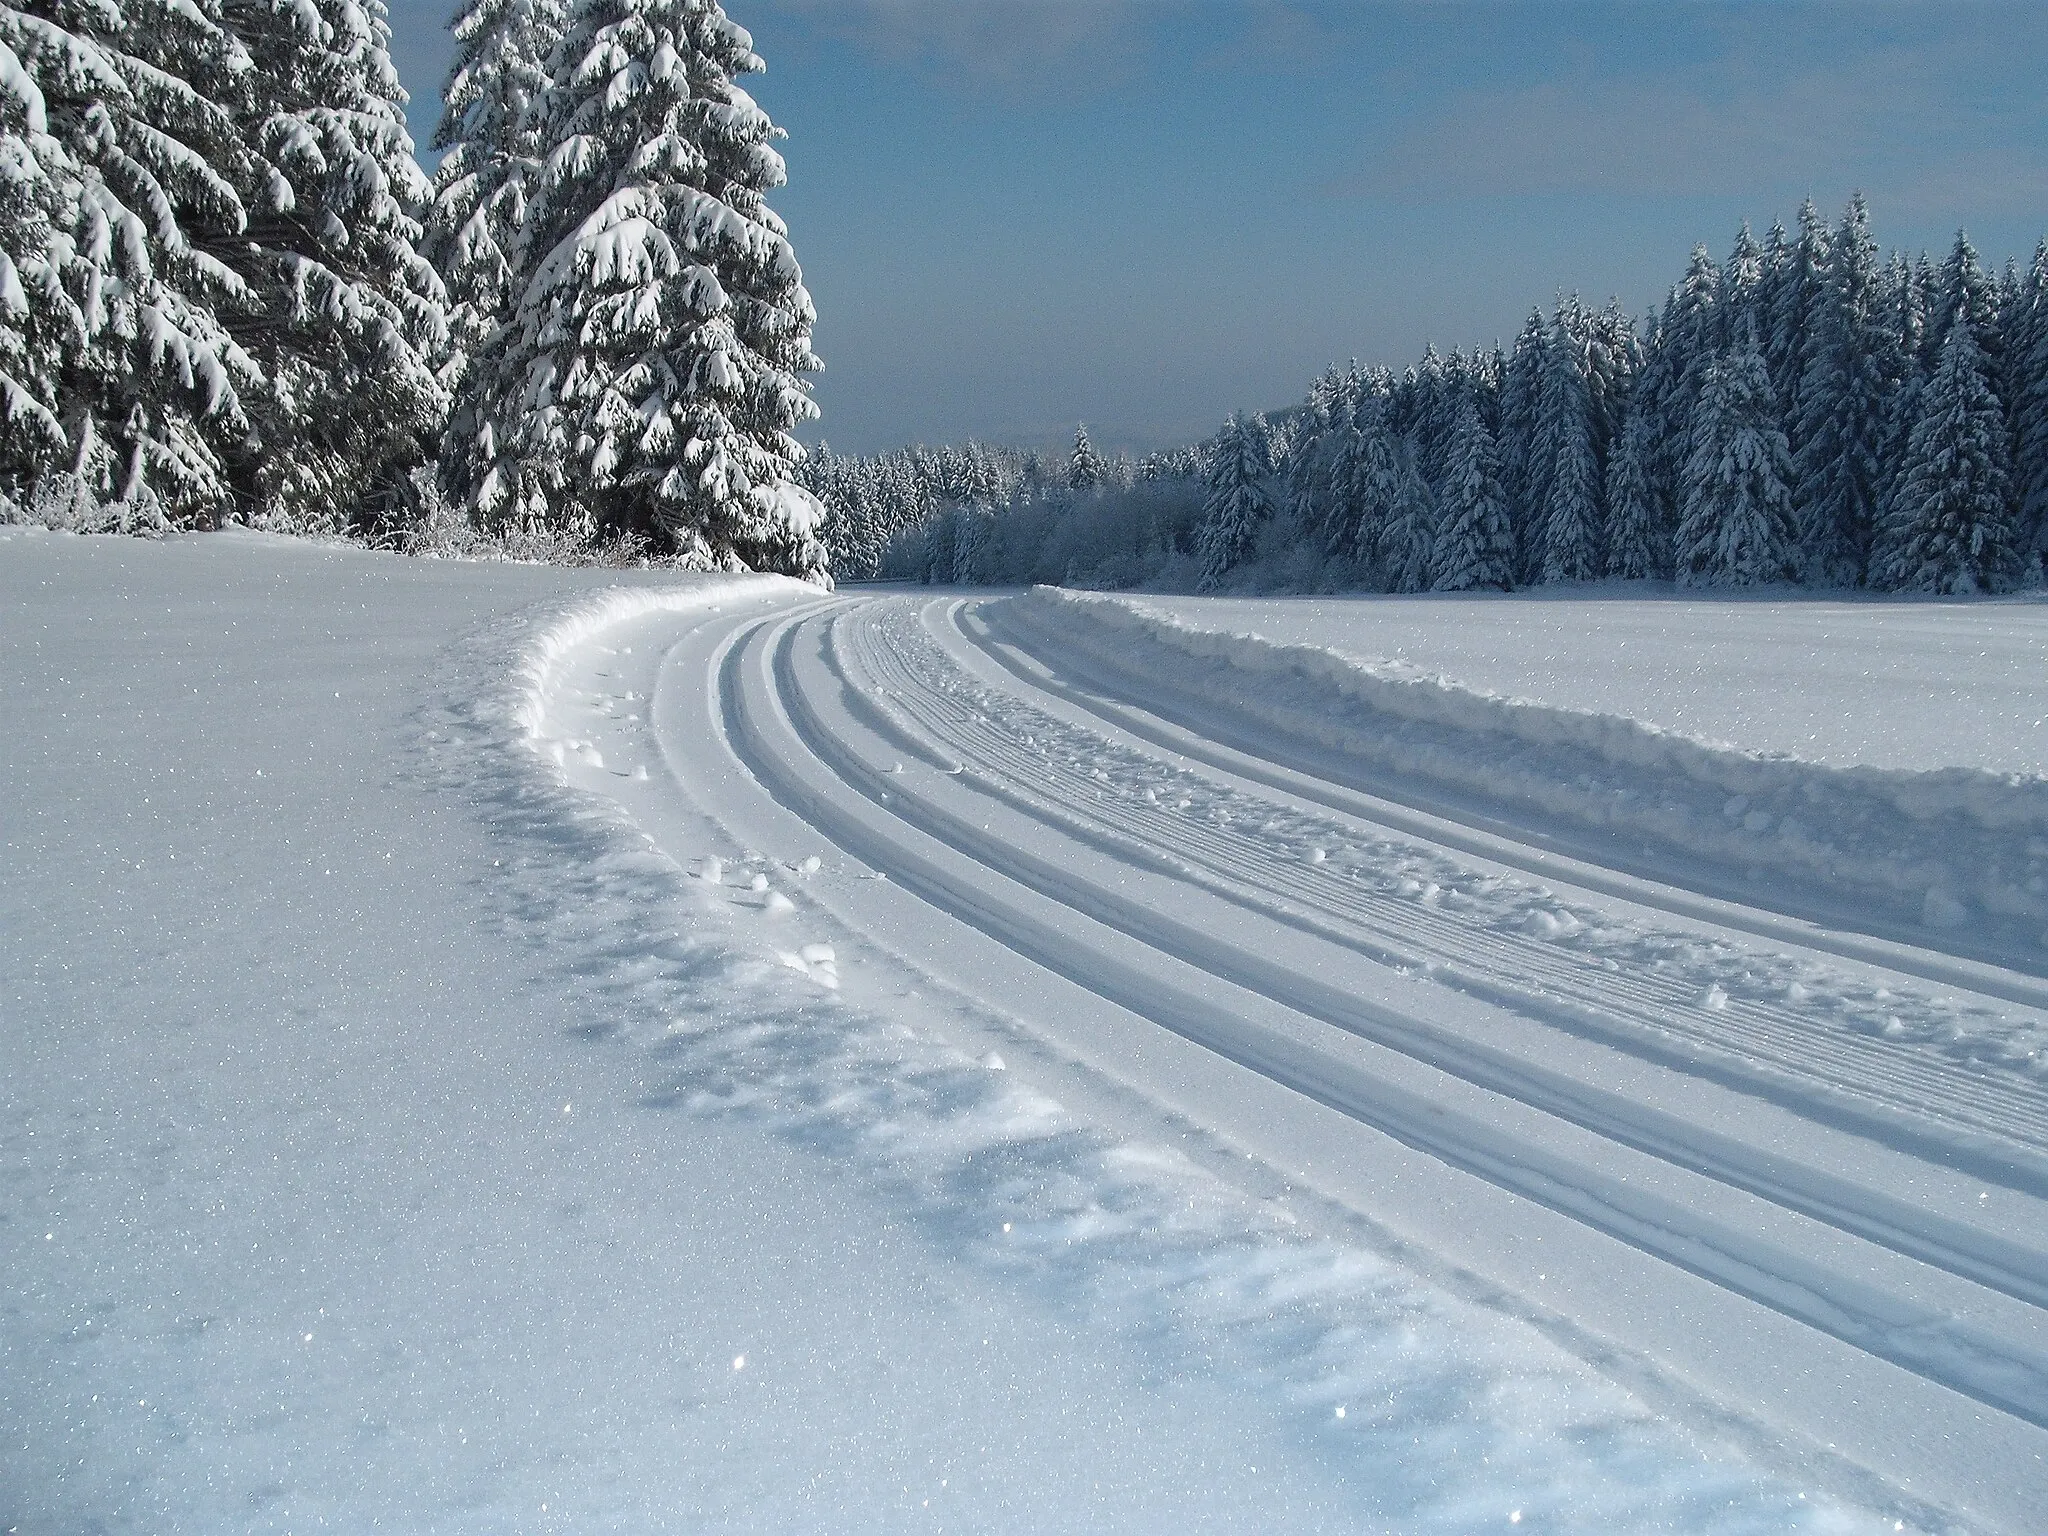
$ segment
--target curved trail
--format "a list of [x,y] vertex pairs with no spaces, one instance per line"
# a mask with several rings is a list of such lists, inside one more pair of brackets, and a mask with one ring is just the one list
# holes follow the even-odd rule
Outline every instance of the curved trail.
[[[1597,880],[1570,888],[1546,857],[1539,887],[1517,865],[1373,816],[1348,788],[1241,771],[1241,755],[1184,752],[1185,735],[1065,685],[959,599],[885,597],[832,602],[681,642],[669,663],[683,688],[712,682],[710,720],[754,785],[931,912],[930,965],[943,975],[952,924],[972,931],[1023,986],[1067,989],[1107,1005],[1100,1040],[1131,1019],[1258,1079],[1257,1103],[1305,1106],[1285,1135],[1330,1147],[1318,1185],[1345,1199],[1347,1141],[1330,1116],[1417,1153],[1459,1192],[1478,1180],[1528,1234],[1584,1233],[1616,1285],[1670,1293],[1586,1321],[1594,1336],[1655,1356],[1717,1398],[1741,1400],[1744,1376],[1712,1331],[1721,1317],[1758,1359],[1796,1359],[1794,1373],[1835,1373],[1849,1402],[1872,1405],[1861,1462],[1956,1498],[2018,1531],[2048,1510],[2048,1088],[1872,1037],[1855,1023],[1860,998],[1929,1011],[2012,1004],[1998,995],[1934,996],[1924,975],[1869,972],[1861,953],[1799,944],[1781,920],[1707,924],[1682,902],[1631,903]],[[1967,1435],[1991,1465],[2042,1468],[2039,1480],[1997,1490],[1940,1439]],[[1765,1416],[1818,1440],[1855,1444],[1850,1427],[1787,1405]],[[1443,874],[1411,891],[1376,875],[1375,861],[1420,859]],[[1487,1237],[1436,1232],[1419,1238],[1485,1271]],[[1082,1057],[1097,1054],[1084,1010],[1070,1006],[1067,1036]],[[1105,1064],[1145,1091],[1146,1075]],[[1763,980],[1722,989],[1722,973]]]

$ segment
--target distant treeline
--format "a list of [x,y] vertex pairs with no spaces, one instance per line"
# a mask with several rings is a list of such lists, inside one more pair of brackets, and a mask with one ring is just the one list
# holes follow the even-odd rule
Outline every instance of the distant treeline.
[[1654,576],[1699,585],[1799,584],[1943,592],[2003,591],[2040,580],[2048,529],[2048,240],[2027,269],[1989,275],[1962,233],[1943,261],[1878,254],[1860,196],[1831,229],[1807,203],[1792,234],[1774,226],[1761,243],[1744,227],[1723,265],[1696,247],[1685,275],[1647,320],[1562,297],[1548,316],[1534,311],[1509,351],[1436,352],[1400,374],[1352,365],[1316,379],[1303,403],[1274,417],[1237,415],[1207,442],[1138,462],[1099,455],[1081,432],[1067,461],[978,444],[854,459],[818,452],[803,473],[829,510],[828,537],[837,574],[983,583],[1055,580],[1090,586],[1422,591]]

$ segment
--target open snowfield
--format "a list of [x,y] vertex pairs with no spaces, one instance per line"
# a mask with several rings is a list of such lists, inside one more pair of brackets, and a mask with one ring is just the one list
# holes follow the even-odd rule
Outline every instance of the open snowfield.
[[[2048,992],[2024,917],[2025,871],[1886,908],[1886,815],[2026,842],[2030,786],[1961,755],[1759,784],[1865,820],[1861,842],[1812,810],[1808,835],[1862,859],[1745,897],[1720,877],[1728,849],[1660,823],[1621,867],[1567,800],[1544,807],[1430,775],[1458,741],[1414,737],[1388,762],[1300,725],[1298,668],[1036,597],[970,598],[424,562],[248,537],[131,541],[0,536],[0,707],[10,724],[0,875],[0,1527],[31,1531],[2038,1531],[2048,1527]],[[1631,779],[1734,768],[1528,720],[1510,729],[1509,787],[1580,753]],[[1424,721],[1379,679],[1352,688],[1332,730],[1472,731],[1467,695]],[[1797,862],[1716,788],[1712,816]],[[1545,701],[1626,712],[1616,692]],[[1520,609],[1548,637],[1562,604]]]
[[1915,769],[1961,766],[2039,774],[2048,769],[2048,604],[2037,595],[1967,605],[1911,599],[1757,598],[1741,594],[1563,596],[1542,589],[1526,594],[1260,600],[1143,598],[1142,605],[1210,629],[1255,633],[1276,642],[1324,647],[1359,659],[1396,661],[1493,693],[1591,713],[1630,717],[1691,737],[1830,764]]

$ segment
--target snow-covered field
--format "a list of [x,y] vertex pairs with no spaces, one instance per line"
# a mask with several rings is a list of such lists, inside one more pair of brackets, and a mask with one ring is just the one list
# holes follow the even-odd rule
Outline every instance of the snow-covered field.
[[2037,595],[1968,605],[1931,601],[1756,598],[1739,592],[1642,597],[1620,591],[1592,599],[1539,590],[1528,594],[1259,600],[1144,598],[1141,605],[1216,630],[1255,633],[1275,642],[1325,647],[1359,659],[1397,661],[1483,691],[1570,709],[1637,719],[1690,737],[1829,764],[1915,769],[1967,766],[2002,772],[2048,773],[2048,604]]
[[1298,732],[1259,656],[1180,670],[1200,709],[1169,689],[1172,634],[1121,644],[1055,598],[957,598],[422,562],[240,536],[142,543],[13,533],[0,542],[0,707],[10,723],[0,876],[0,1527],[28,1530],[2037,1531],[2048,1524],[2048,987],[2017,952],[1983,955],[1956,926],[1836,925],[1688,884],[1705,857],[1656,851],[1618,872],[1589,846],[1519,840],[1510,805],[1460,820]]

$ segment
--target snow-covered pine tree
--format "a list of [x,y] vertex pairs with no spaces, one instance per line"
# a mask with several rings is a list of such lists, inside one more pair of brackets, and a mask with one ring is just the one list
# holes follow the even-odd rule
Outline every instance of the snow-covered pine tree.
[[763,68],[749,37],[714,0],[574,0],[536,119],[545,153],[524,226],[532,273],[482,391],[490,403],[475,449],[478,470],[472,503],[484,518],[656,535],[688,564],[768,570],[829,582],[816,502],[793,481],[802,452],[792,429],[816,414],[802,375],[818,366],[809,343],[815,314],[782,222],[765,201],[786,175],[773,143],[782,133],[734,80]]
[[1274,510],[1266,482],[1271,469],[1266,435],[1241,414],[1231,417],[1214,441],[1214,453],[1209,470],[1197,551],[1202,563],[1200,587],[1211,591],[1251,553],[1261,528],[1272,516]]
[[1084,424],[1077,424],[1073,449],[1069,459],[1067,481],[1069,489],[1078,492],[1091,491],[1103,483],[1103,464],[1091,444]]
[[1433,590],[1446,591],[1512,587],[1516,552],[1505,499],[1499,480],[1496,448],[1475,400],[1468,398],[1462,403],[1452,432],[1446,480],[1430,564]]
[[1334,412],[1339,408],[1325,388],[1327,375],[1313,386],[1300,414],[1302,419],[1296,447],[1288,462],[1285,476],[1286,508],[1296,527],[1320,540],[1335,517],[1330,485],[1332,465],[1345,433],[1350,430],[1347,410],[1344,428],[1338,429]]
[[1829,299],[1832,254],[1830,232],[1809,197],[1798,210],[1798,234],[1784,250],[1782,267],[1774,284],[1764,356],[1779,398],[1780,414],[1796,466],[1802,449],[1805,414],[1801,393],[1821,341]]
[[1685,276],[1667,297],[1633,395],[1652,423],[1652,456],[1647,468],[1652,494],[1667,525],[1675,527],[1682,495],[1680,482],[1689,453],[1691,425],[1708,366],[1716,354],[1720,274],[1704,246],[1694,246]]
[[1326,558],[1347,557],[1353,547],[1359,516],[1365,437],[1348,410],[1342,419],[1334,422],[1322,437],[1322,451],[1316,458],[1318,473],[1291,487],[1292,509],[1298,526],[1312,537]]
[[1595,453],[1603,465],[1619,435],[1643,361],[1642,343],[1635,326],[1615,299],[1601,310],[1584,314],[1587,355],[1586,368]]
[[1680,584],[1737,586],[1767,584],[1791,579],[1793,572],[1793,526],[1788,480],[1791,463],[1783,434],[1775,424],[1777,404],[1766,367],[1753,335],[1745,335],[1742,344],[1710,365],[1696,414],[1683,483],[1683,517],[1676,536],[1676,571]]
[[1672,538],[1670,525],[1650,486],[1649,466],[1654,457],[1650,417],[1645,411],[1630,411],[1609,459],[1606,474],[1607,536],[1605,575],[1623,579],[1669,577],[1672,569]]
[[221,249],[257,298],[258,314],[230,322],[264,370],[265,386],[250,408],[257,437],[236,464],[237,491],[252,518],[289,527],[374,528],[399,515],[410,472],[428,460],[445,424],[447,399],[435,371],[448,341],[443,288],[417,247],[432,189],[414,157],[401,88],[389,56],[390,33],[384,0],[225,0],[225,14],[253,61],[238,109],[245,137],[267,161],[267,186],[251,208],[247,238]]
[[2010,589],[2020,574],[2019,551],[2011,518],[2007,437],[2001,409],[1987,379],[1986,360],[1979,348],[1967,312],[1959,307],[1949,326],[1938,369],[1922,393],[1920,410],[1884,525],[1879,528],[1871,559],[1872,584],[1890,589],[1944,593],[1994,592]]
[[2011,388],[2010,414],[2013,428],[2015,492],[2020,518],[2019,529],[2028,558],[2038,560],[2048,548],[2048,239],[2038,245],[2022,292],[2026,318],[2019,338],[2008,336],[2008,359]]
[[1446,360],[1432,344],[1427,344],[1413,375],[1412,420],[1409,435],[1415,449],[1417,470],[1433,486],[1440,482],[1445,474],[1450,438],[1456,420],[1462,360]]
[[1939,268],[1932,297],[1935,306],[1930,317],[1928,374],[1937,371],[1951,325],[1961,316],[1969,326],[1983,362],[1987,384],[1997,396],[2002,380],[2004,357],[1996,282],[1984,270],[1966,231],[1959,229],[1952,249]]
[[1532,309],[1509,354],[1501,382],[1497,447],[1500,455],[1502,484],[1520,546],[1523,536],[1521,530],[1533,527],[1533,513],[1529,493],[1529,463],[1534,441],[1543,380],[1549,366],[1546,355],[1548,328],[1540,309]]
[[1766,337],[1770,319],[1766,304],[1766,255],[1744,220],[1721,274],[1720,290],[1716,313],[1716,346],[1725,350],[1739,346],[1745,337]]
[[1550,366],[1543,389],[1532,463],[1541,474],[1530,477],[1540,493],[1536,579],[1545,582],[1592,579],[1600,575],[1604,517],[1600,468],[1594,442],[1595,425],[1588,373],[1590,344],[1584,333],[1584,311],[1573,301],[1560,306],[1548,352]]
[[1419,593],[1430,589],[1438,523],[1436,500],[1420,469],[1414,445],[1400,442],[1400,473],[1395,497],[1379,541],[1390,592]]
[[62,144],[50,134],[44,95],[13,47],[24,17],[9,9],[0,9],[0,426],[0,494],[23,500],[43,473],[65,461],[68,438],[58,418],[58,384],[65,342],[83,331],[83,316],[62,285],[71,231],[78,180]]
[[1896,368],[1896,347],[1883,314],[1877,254],[1861,194],[1852,199],[1831,242],[1831,260],[1811,325],[1814,331],[1798,396],[1800,414],[1794,492],[1800,571],[1804,582],[1850,587],[1862,581],[1883,478],[1881,464],[1889,374]]
[[1341,536],[1335,524],[1330,528],[1331,553],[1347,555],[1377,584],[1386,586],[1390,552],[1389,530],[1394,520],[1404,478],[1400,446],[1389,425],[1389,403],[1385,392],[1376,389],[1362,396],[1353,415],[1353,434],[1347,437],[1332,468],[1332,499],[1343,521]]
[[468,500],[467,451],[480,427],[478,391],[469,370],[510,316],[526,275],[514,263],[525,251],[522,233],[529,191],[540,164],[535,105],[548,83],[547,67],[562,30],[561,0],[466,0],[452,25],[458,50],[444,90],[444,108],[432,144],[445,152],[434,178],[434,195],[421,248],[441,276],[447,293],[450,351],[442,379],[453,395],[447,441],[459,450],[444,462],[444,486],[457,501]]
[[539,165],[538,123],[533,109],[549,83],[548,64],[561,35],[563,19],[560,0],[466,0],[452,24],[458,50],[444,89],[444,108],[431,143],[445,153],[434,178],[434,199],[422,248],[442,274],[448,294],[450,327],[460,342],[475,345],[507,315],[516,296],[513,251],[518,244],[531,180]]
[[242,230],[249,165],[232,119],[214,98],[232,92],[249,61],[209,0],[59,0],[22,6],[0,3],[0,251],[0,365],[8,369],[0,472],[19,489],[54,468],[73,471],[85,493],[183,520],[217,518],[228,502],[226,455],[245,433],[244,398],[258,383],[258,369],[221,324],[221,311],[249,301],[240,281],[210,251]]

